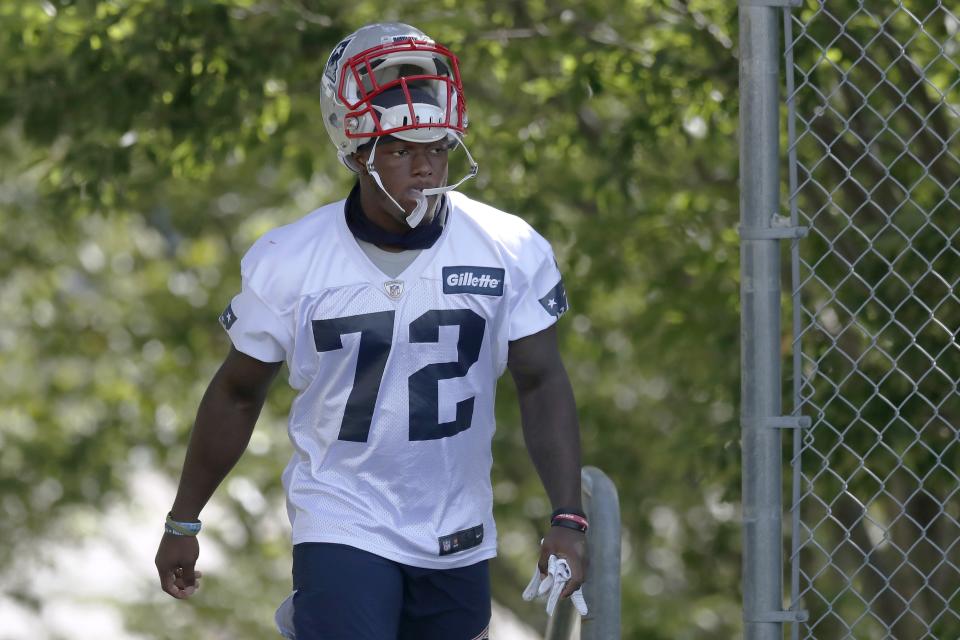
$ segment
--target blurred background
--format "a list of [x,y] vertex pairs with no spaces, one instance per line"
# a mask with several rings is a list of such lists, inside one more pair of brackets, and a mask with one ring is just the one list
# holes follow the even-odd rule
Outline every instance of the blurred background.
[[[420,28],[460,56],[470,116],[468,143],[481,171],[462,191],[527,219],[554,244],[572,307],[560,325],[563,351],[580,408],[585,463],[601,467],[619,488],[623,522],[623,637],[650,639],[732,638],[739,635],[738,258],[736,3],[711,0],[583,0],[579,2],[449,0],[335,3],[327,0],[4,0],[0,5],[0,476],[0,640],[273,638],[272,611],[290,589],[289,530],[278,476],[290,453],[284,418],[293,394],[278,378],[247,452],[203,513],[202,592],[186,603],[160,592],[153,561],[199,398],[230,345],[216,318],[239,287],[239,258],[259,235],[346,194],[353,178],[338,163],[320,120],[319,78],[329,52],[339,39],[367,22],[400,20]],[[492,569],[500,639],[536,638],[547,622],[542,605],[521,602],[550,509],[523,445],[510,376],[500,384],[493,479],[502,547]]]

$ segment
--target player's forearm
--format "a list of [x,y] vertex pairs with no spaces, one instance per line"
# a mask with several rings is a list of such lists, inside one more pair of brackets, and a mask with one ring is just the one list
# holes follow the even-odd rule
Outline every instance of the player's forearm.
[[580,469],[581,463],[579,428],[573,392],[566,372],[562,366],[526,387],[518,388],[519,400],[524,437],[528,451],[554,509],[561,507],[581,507]]
[[171,512],[174,519],[194,520],[222,481],[240,458],[245,450],[263,404],[264,397],[251,397],[234,394],[215,378],[201,402],[192,432],[176,498]]

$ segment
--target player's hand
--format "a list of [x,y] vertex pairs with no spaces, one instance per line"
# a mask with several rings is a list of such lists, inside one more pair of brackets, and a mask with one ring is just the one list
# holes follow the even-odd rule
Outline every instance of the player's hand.
[[173,597],[179,599],[188,598],[194,594],[200,585],[201,572],[194,569],[199,555],[199,545],[196,536],[179,536],[165,533],[162,538],[156,555],[155,562],[160,577],[161,589]]
[[538,564],[541,575],[547,575],[549,557],[553,555],[566,560],[571,572],[571,576],[561,594],[562,599],[568,597],[580,587],[585,579],[586,563],[586,535],[581,532],[563,527],[550,527],[541,544],[541,551]]

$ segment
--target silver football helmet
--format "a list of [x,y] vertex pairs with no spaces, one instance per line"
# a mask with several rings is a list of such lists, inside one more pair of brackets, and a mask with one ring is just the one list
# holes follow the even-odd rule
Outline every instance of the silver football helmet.
[[458,61],[454,54],[414,27],[400,23],[379,23],[364,26],[337,44],[327,61],[321,83],[321,108],[324,124],[343,164],[356,173],[361,169],[351,155],[361,146],[373,140],[373,149],[366,167],[383,190],[379,175],[373,165],[377,141],[386,136],[419,143],[435,142],[447,138],[463,147],[471,166],[469,173],[455,185],[424,190],[422,205],[406,218],[412,228],[420,222],[426,209],[425,197],[451,190],[477,173],[477,166],[462,140],[467,128],[467,114]]

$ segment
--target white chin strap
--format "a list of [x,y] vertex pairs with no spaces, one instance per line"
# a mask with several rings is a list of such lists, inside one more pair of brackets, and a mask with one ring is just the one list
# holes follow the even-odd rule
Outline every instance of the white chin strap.
[[[442,187],[424,189],[416,196],[417,204],[413,211],[404,218],[410,228],[416,228],[426,215],[428,207],[427,197],[441,194],[456,188],[469,179],[477,175],[478,171],[478,165],[459,136],[454,136],[456,141],[463,149],[470,165],[468,173],[455,184]],[[374,141],[369,158],[366,164],[366,168],[381,190],[402,213],[407,214],[403,208],[384,187],[378,172],[374,165],[376,146],[380,139],[379,135]]]

